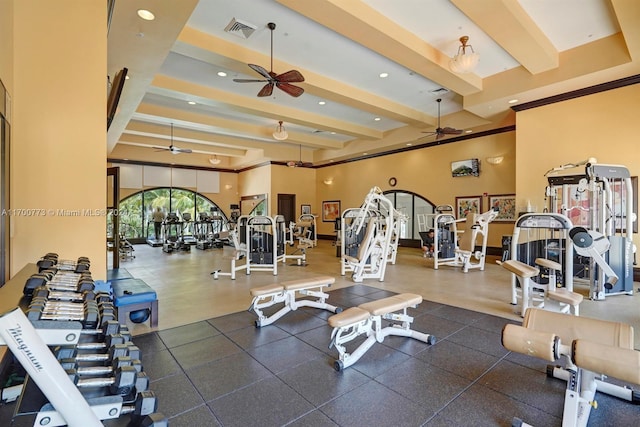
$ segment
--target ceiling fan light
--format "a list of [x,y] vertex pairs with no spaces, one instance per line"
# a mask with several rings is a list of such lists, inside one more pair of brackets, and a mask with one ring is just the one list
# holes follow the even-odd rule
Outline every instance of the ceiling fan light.
[[459,73],[468,73],[473,71],[479,62],[479,54],[475,53],[471,45],[467,45],[468,36],[464,36],[460,38],[461,45],[458,48],[457,54],[450,60],[449,65],[452,72]]
[[218,159],[216,154],[215,156],[211,157],[208,158],[209,163],[213,165],[217,165],[221,163],[221,159]]
[[279,121],[277,126],[275,130],[272,135],[274,139],[281,141],[286,140],[288,137],[288,133],[283,125],[283,121]]

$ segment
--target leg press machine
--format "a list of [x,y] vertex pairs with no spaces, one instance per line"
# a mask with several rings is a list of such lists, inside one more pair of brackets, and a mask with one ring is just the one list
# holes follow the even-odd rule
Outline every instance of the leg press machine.
[[[534,308],[528,308],[522,326],[511,324],[505,326],[502,333],[502,345],[508,350],[554,362],[564,359],[566,368],[548,365],[546,375],[567,381],[563,414],[562,427],[586,426],[592,408],[597,409],[596,392],[604,393],[636,404],[640,403],[640,393],[628,387],[611,383],[604,380],[609,376],[628,383],[640,384],[640,352],[634,350],[634,332],[632,327],[627,324],[580,317]],[[529,425],[515,417],[512,425],[524,426]]]
[[[328,320],[329,325],[333,328],[329,348],[335,346],[339,353],[339,359],[334,362],[335,371],[340,371],[354,364],[377,342],[383,342],[387,336],[401,336],[413,338],[431,345],[436,342],[435,336],[412,330],[411,325],[413,318],[407,314],[407,308],[419,305],[423,300],[420,295],[405,293],[362,304],[357,307],[352,307],[338,314],[331,316]],[[366,340],[357,347],[352,353],[348,353],[345,345],[360,335],[366,335]],[[389,326],[383,327],[382,321],[392,322]]]

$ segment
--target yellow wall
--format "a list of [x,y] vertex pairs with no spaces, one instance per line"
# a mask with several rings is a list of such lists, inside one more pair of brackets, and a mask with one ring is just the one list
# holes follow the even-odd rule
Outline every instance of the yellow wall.
[[[638,146],[638,128],[637,123],[640,104],[640,85],[634,85],[524,111],[517,113],[517,130],[516,189],[518,197],[517,201],[521,206],[528,200],[540,210],[545,207],[544,190],[547,183],[544,175],[549,169],[564,164],[578,162],[594,156],[599,163],[624,165],[629,169],[632,176],[638,176],[640,172],[640,150]],[[634,242],[637,247],[640,241],[635,234]]]
[[13,94],[13,0],[0,0],[0,79],[9,93]]
[[[106,170],[106,8],[103,2],[76,0],[46,1],[23,0],[13,2],[14,24],[12,162],[12,207],[30,212],[33,216],[12,216],[11,272],[12,276],[27,263],[34,262],[46,252],[56,252],[63,258],[74,259],[80,256],[88,256],[92,263],[91,271],[96,279],[106,279]],[[80,216],[64,216],[61,211],[80,212]],[[88,216],[89,210],[97,215]]]
[[[272,177],[271,171],[272,167],[268,165],[244,171],[240,173],[238,179],[238,192],[237,203],[239,203],[241,196],[246,196],[267,194],[267,201],[269,212],[265,213],[269,216],[274,216],[277,212],[277,200],[274,208],[271,187],[271,181]],[[243,215],[248,213],[242,212]]]
[[311,212],[318,216],[320,212],[320,206],[316,202],[316,172],[314,169],[298,167],[292,168],[286,166],[274,165],[271,167],[272,191],[273,196],[270,201],[270,207],[272,215],[277,213],[277,194],[296,194],[296,200],[295,217],[297,218],[301,213],[301,204],[311,205]]
[[[392,189],[387,182],[390,177],[397,178],[397,185],[393,189],[416,193],[436,205],[449,204],[455,207],[455,196],[465,196],[503,194],[513,194],[515,190],[515,132],[508,132],[480,138],[405,152],[336,166],[317,169],[317,206],[324,200],[341,200],[341,210],[360,206],[372,186],[378,186],[384,191]],[[472,158],[480,159],[480,177],[462,177],[452,178],[451,173],[451,162]],[[489,246],[501,247],[501,235],[511,235],[513,230],[513,223],[491,223],[489,231]],[[319,220],[318,233],[323,234],[333,234],[334,223],[323,223]],[[486,162],[486,157],[504,156],[503,162],[498,165],[491,165]],[[488,210],[488,198],[483,196],[483,212]],[[330,177],[333,182],[330,186],[322,182]]]

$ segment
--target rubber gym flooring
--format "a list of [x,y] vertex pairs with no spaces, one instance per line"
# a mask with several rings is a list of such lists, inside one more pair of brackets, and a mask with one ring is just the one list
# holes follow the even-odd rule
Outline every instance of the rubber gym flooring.
[[[255,314],[245,311],[187,325],[135,337],[134,342],[142,349],[144,368],[152,379],[151,389],[159,395],[161,412],[170,417],[170,426],[435,426],[510,426],[513,417],[518,417],[536,426],[560,426],[563,408],[565,382],[545,376],[546,362],[505,350],[501,344],[501,329],[510,320],[438,303],[425,301],[409,313],[415,317],[412,328],[436,336],[438,340],[433,346],[408,338],[388,337],[381,343],[377,343],[354,365],[338,373],[332,368],[337,351],[328,348],[330,332],[326,319],[332,313],[312,308],[304,308],[286,315],[271,325],[259,329],[254,326]],[[598,410],[592,410],[589,426],[638,426],[640,407],[598,393]],[[363,285],[355,285],[330,292],[329,302],[343,308],[390,296],[394,293]]]

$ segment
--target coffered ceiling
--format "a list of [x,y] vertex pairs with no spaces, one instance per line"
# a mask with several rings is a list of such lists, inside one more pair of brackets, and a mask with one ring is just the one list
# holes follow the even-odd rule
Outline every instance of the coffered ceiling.
[[[108,158],[202,166],[212,166],[207,160],[214,156],[221,160],[217,168],[240,169],[267,162],[303,161],[321,165],[435,141],[428,133],[437,127],[437,99],[441,99],[441,125],[458,129],[470,134],[515,124],[512,106],[633,75],[640,74],[640,2],[634,0],[134,0],[115,0],[108,35],[108,73],[111,78],[125,66],[129,71],[115,119],[108,130]],[[294,98],[276,87],[268,98],[256,96],[265,83],[236,83],[233,79],[263,79],[246,64],[256,64],[271,70],[269,21],[277,24],[273,34],[273,71],[277,74],[296,69],[304,76],[303,95]],[[465,34],[480,60],[473,73],[459,74],[450,71],[449,61],[460,45],[459,38]],[[172,123],[174,145],[194,151],[175,155],[153,147],[169,147]],[[281,119],[289,135],[285,141],[276,141],[271,134]],[[155,19],[147,22],[136,14],[140,8],[153,12]],[[240,31],[224,31],[234,19]]]

